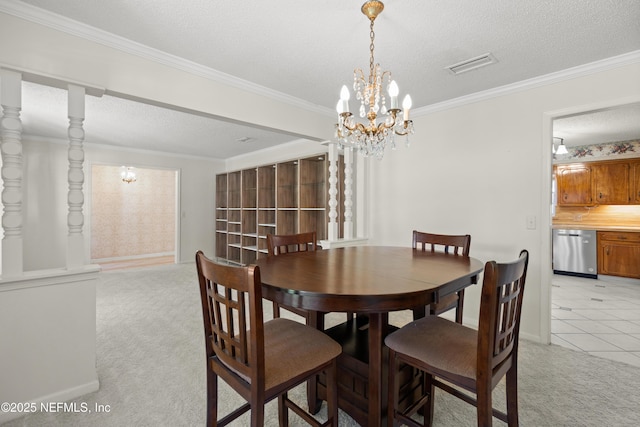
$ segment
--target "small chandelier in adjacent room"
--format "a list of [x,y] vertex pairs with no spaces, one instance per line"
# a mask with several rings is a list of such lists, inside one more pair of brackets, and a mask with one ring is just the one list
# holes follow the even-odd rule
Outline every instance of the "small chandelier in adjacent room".
[[[559,144],[557,148],[555,150],[555,154],[563,155],[564,154],[568,154],[568,151],[565,145],[564,144],[564,139],[562,138],[557,137],[553,137],[554,140],[559,140]],[[553,150],[553,146],[552,144],[552,148]]]
[[[376,156],[379,160],[383,157],[385,148],[388,144],[393,150],[396,146],[394,135],[406,136],[407,147],[409,142],[408,135],[414,133],[413,123],[409,118],[409,110],[412,105],[411,97],[406,95],[402,104],[404,111],[398,107],[398,98],[399,90],[395,81],[391,79],[391,72],[382,70],[374,60],[374,22],[377,16],[382,12],[384,6],[381,1],[369,1],[363,4],[361,10],[370,20],[370,66],[367,80],[361,68],[354,69],[354,80],[353,87],[356,94],[356,99],[360,101],[359,116],[368,120],[368,124],[357,123],[349,109],[350,94],[346,85],[342,87],[339,100],[336,108],[338,113],[338,122],[336,126],[336,137],[341,146],[355,148],[365,156]],[[386,115],[385,120],[380,123],[376,121],[378,114]],[[382,88],[385,84],[389,97],[389,106]],[[402,120],[398,117],[403,111]]]
[[121,178],[123,182],[127,183],[131,183],[136,181],[136,175],[132,167],[128,167],[122,166],[121,171]]

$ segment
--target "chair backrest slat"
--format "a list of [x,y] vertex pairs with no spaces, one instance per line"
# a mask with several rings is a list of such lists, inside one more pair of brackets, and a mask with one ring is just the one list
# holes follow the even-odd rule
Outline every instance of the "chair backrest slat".
[[480,316],[478,332],[478,370],[485,369],[492,371],[498,368],[510,357],[517,354],[517,347],[521,314],[523,293],[528,263],[528,252],[524,249],[516,261],[509,263],[499,264],[494,261],[489,262],[485,265]]
[[453,254],[458,255],[469,256],[471,235],[446,235],[427,233],[414,230],[413,235],[412,246],[414,249],[429,250],[434,253],[437,249],[447,253],[453,252]]
[[317,251],[317,244],[316,231],[312,232],[284,235],[267,234],[267,247],[269,256],[284,254],[293,252],[310,251]]

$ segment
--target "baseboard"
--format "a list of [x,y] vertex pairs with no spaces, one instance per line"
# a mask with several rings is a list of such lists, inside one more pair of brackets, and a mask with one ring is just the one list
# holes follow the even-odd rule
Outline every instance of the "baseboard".
[[95,259],[91,259],[91,263],[96,264],[110,262],[137,260],[148,258],[153,258],[169,256],[175,256],[175,252],[161,252],[163,253],[158,253],[137,255],[118,257],[105,258]]
[[[52,402],[65,402],[99,390],[100,382],[96,379],[85,384],[63,390],[28,401],[29,402],[21,401],[20,403],[27,406],[31,404],[35,405],[36,412],[40,412],[41,404]],[[19,418],[28,414],[28,412],[8,412],[0,411],[0,425],[9,421]]]

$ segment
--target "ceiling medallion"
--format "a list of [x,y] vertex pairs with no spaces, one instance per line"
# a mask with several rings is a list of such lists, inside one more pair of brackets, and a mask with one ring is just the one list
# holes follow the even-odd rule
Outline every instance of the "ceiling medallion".
[[[353,88],[356,94],[356,99],[360,101],[359,116],[369,121],[364,123],[357,122],[349,109],[350,94],[346,84],[342,87],[339,100],[336,107],[338,118],[335,135],[341,147],[352,147],[358,150],[363,156],[374,156],[381,160],[387,145],[395,149],[395,135],[406,136],[406,144],[409,145],[408,135],[414,133],[413,123],[409,118],[409,110],[412,105],[411,97],[406,95],[402,104],[404,111],[398,107],[398,98],[399,90],[395,81],[391,79],[391,73],[383,70],[374,60],[374,21],[384,8],[382,1],[367,1],[361,8],[362,13],[370,19],[370,66],[367,80],[361,68],[354,69],[354,77]],[[385,84],[389,99],[389,107],[384,93],[381,88]],[[378,113],[386,117],[383,122],[377,123]],[[402,120],[399,120],[399,112],[403,112]]]

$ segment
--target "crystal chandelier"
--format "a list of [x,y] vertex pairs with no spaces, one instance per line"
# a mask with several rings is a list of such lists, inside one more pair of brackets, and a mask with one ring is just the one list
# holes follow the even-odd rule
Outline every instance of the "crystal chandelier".
[[128,167],[122,166],[121,171],[121,177],[122,181],[128,184],[136,181],[136,175],[132,167]]
[[[389,71],[383,71],[380,66],[374,62],[374,22],[377,16],[382,12],[384,6],[381,1],[369,1],[364,3],[361,9],[362,13],[370,19],[370,66],[368,79],[367,80],[361,68],[354,69],[354,79],[353,88],[356,94],[356,99],[360,101],[359,116],[368,120],[368,124],[358,123],[349,109],[350,94],[346,84],[342,87],[339,100],[336,107],[338,114],[338,121],[335,135],[341,147],[354,147],[364,156],[374,156],[379,159],[383,157],[385,148],[388,144],[394,150],[396,146],[395,135],[406,136],[406,145],[409,145],[408,135],[414,133],[413,123],[409,118],[409,110],[412,105],[411,97],[406,95],[402,104],[403,111],[398,106],[398,96],[399,90]],[[389,98],[389,105],[387,108],[387,100],[382,90],[383,84],[386,88]],[[379,113],[387,118],[380,123],[375,122]],[[402,120],[399,119],[399,112],[403,112]]]

